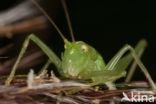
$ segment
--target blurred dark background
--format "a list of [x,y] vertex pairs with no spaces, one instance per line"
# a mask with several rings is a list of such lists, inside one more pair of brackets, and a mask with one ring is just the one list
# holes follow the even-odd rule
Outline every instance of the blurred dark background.
[[[156,55],[155,45],[156,43],[156,33],[155,26],[156,28],[155,22],[156,24],[155,18],[156,18],[155,14],[156,8],[154,5],[154,2],[148,1],[132,1],[128,0],[123,2],[124,1],[102,0],[74,0],[70,5],[70,10],[74,29],[75,29],[76,36],[78,39],[80,34],[81,35],[81,39],[88,42],[96,48],[103,56],[105,60],[105,57],[107,62],[125,43],[127,43],[133,45],[137,43],[140,39],[145,38],[148,42],[148,46],[142,58],[143,62],[150,72],[152,76],[156,79],[155,75],[156,73],[155,69],[156,67],[155,61]],[[139,80],[141,75],[143,74],[138,72],[136,76]]]
[[[110,1],[100,0],[66,0],[68,6],[69,12],[73,26],[74,31],[76,40],[82,40],[95,47],[103,56],[103,57],[107,63],[123,45],[127,43],[132,45],[133,47],[140,39],[145,38],[148,42],[148,46],[142,58],[142,60],[144,64],[148,69],[154,79],[156,79],[156,75],[155,77],[156,72],[155,70],[156,66],[155,62],[156,54],[155,46],[156,42],[156,38],[155,37],[156,33],[155,26],[156,28],[155,21],[155,15],[156,7],[154,6],[154,2],[148,1],[129,1],[131,0],[123,1],[116,1],[108,0]],[[55,4],[60,7],[57,14],[57,23],[61,30],[67,35],[69,34],[67,29],[66,21],[60,4]],[[0,3],[0,9],[3,10],[15,5],[20,0],[10,0],[1,0]],[[53,49],[59,52],[63,50],[63,45],[62,41],[59,36],[53,36],[54,39],[51,39],[57,44],[54,44],[53,48],[57,48],[58,49]],[[143,77],[142,73],[139,71],[137,71],[135,78],[140,79],[144,78]],[[50,24],[51,28],[54,28],[51,26]],[[49,0],[44,0],[47,1]]]

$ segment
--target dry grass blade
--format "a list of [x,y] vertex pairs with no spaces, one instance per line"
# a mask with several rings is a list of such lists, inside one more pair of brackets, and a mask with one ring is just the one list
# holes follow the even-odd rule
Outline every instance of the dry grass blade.
[[39,16],[37,17],[33,17],[35,18],[25,20],[25,21],[10,25],[4,26],[0,26],[0,37],[10,37],[8,38],[12,37],[13,34],[17,33],[21,33],[33,31],[42,29],[46,28],[47,25],[46,20],[43,16]]
[[[18,69],[19,69],[23,71],[25,70],[23,69],[28,69],[33,66],[37,65],[37,64],[42,62],[45,60],[40,60],[38,59],[43,57],[43,53],[40,51],[36,52],[32,52],[31,55],[28,55],[22,59],[21,63],[19,64]],[[0,67],[0,74],[1,76],[4,75],[8,74],[10,72],[11,68],[14,63],[14,61],[17,59],[15,58],[11,59],[10,59],[3,63]],[[26,65],[28,66],[25,66]]]
[[[141,82],[142,84],[147,86],[140,86],[139,87],[137,82],[126,85],[123,84],[121,88],[116,90],[112,90],[102,89],[96,90],[92,87],[84,87],[84,84],[76,81],[64,81],[60,80],[60,82],[54,82],[56,81],[52,78],[57,76],[49,77],[46,73],[42,73],[42,75],[40,75],[36,76],[32,70],[31,70],[28,76],[27,83],[25,78],[20,79],[16,78],[12,84],[12,86],[8,87],[1,85],[0,88],[0,103],[4,103],[9,104],[7,103],[24,104],[38,104],[42,103],[46,104],[55,103],[79,104],[86,103],[84,104],[99,103],[106,104],[110,101],[120,102],[123,95],[122,94],[123,92],[127,94],[134,90],[138,91],[143,90],[143,91],[147,91],[151,90],[148,88],[150,88],[146,82]],[[154,91],[153,93],[147,93],[150,95],[156,96],[155,95]],[[21,86],[24,82],[26,86]],[[98,86],[101,87],[103,86]]]

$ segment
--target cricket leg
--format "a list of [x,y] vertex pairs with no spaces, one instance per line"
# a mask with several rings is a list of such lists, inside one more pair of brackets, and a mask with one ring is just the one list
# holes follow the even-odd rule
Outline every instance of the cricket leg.
[[[127,77],[126,75],[125,82],[128,83],[129,83],[134,73],[137,66],[137,64],[135,60],[134,60],[131,66],[130,67],[129,71],[127,73]],[[135,51],[139,59],[140,58],[141,60],[141,57],[143,54],[147,45],[146,40],[143,46],[143,43],[142,46],[137,46],[135,47]]]
[[14,77],[16,70],[21,60],[21,59],[23,56],[29,44],[30,40],[31,40],[40,47],[42,51],[46,54],[51,61],[51,63],[53,63],[56,67],[56,68],[60,69],[61,61],[53,51],[47,46],[37,37],[33,34],[32,34],[28,36],[25,40],[22,46],[22,48],[16,61],[12,69],[10,74],[5,82],[5,85],[9,86]]
[[[117,79],[121,78],[121,77],[125,76],[127,67],[130,65],[133,59],[132,55],[129,53],[127,53],[127,49],[126,51],[124,48],[120,49],[116,55],[112,58],[106,66],[104,70],[102,71],[97,71],[92,74],[91,72],[89,75],[93,76],[92,79],[94,82],[99,83],[103,83],[108,81],[112,81],[111,82],[116,80]],[[135,47],[135,51],[138,56],[141,52],[142,51],[144,50],[147,45],[146,41],[144,40],[140,40],[142,41],[139,41],[137,45]],[[109,76],[114,76],[112,77]],[[103,76],[104,75],[106,76]],[[104,77],[101,77],[102,76]]]
[[47,62],[46,62],[38,73],[39,75],[45,72],[46,69],[47,71],[47,69],[51,63],[51,60],[49,59],[48,58]]
[[[142,62],[137,55],[137,54],[134,48],[133,48],[129,45],[125,45],[122,49],[121,47],[121,51],[120,49],[119,51],[109,62],[106,66],[106,70],[114,70],[114,72],[115,74],[115,71],[122,70],[124,71],[130,63],[132,58],[134,58],[135,61],[140,68],[141,70],[144,74],[153,90],[156,90],[156,88],[155,84],[150,75],[148,71]],[[139,47],[144,46],[146,44],[145,41],[140,41],[138,44]],[[130,51],[130,55],[126,56],[122,58],[122,56],[128,51]]]

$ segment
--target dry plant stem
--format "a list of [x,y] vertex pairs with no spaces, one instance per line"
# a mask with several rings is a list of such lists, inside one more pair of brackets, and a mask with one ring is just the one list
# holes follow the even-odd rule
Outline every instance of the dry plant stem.
[[31,19],[25,20],[26,21],[19,22],[15,24],[4,26],[0,26],[0,37],[12,37],[13,34],[18,33],[23,33],[25,32],[37,30],[46,28],[47,24],[46,20],[44,16],[37,16],[39,17],[35,17]]
[[36,77],[33,70],[29,70],[31,71],[29,72],[27,81],[28,89],[50,89],[62,87],[68,87],[72,86],[75,87],[88,88],[91,86],[86,84],[85,84],[74,81],[70,81],[58,82],[44,83],[39,83],[35,81],[35,79],[37,76]]
[[43,61],[41,60],[37,60],[44,56],[44,54],[40,51],[36,51],[38,52],[34,52],[30,54],[29,53],[26,57],[22,58],[24,59],[20,62],[19,67],[20,68],[24,67],[22,68],[26,67],[23,65],[27,65],[27,67],[31,67],[38,64],[39,63]]
[[56,95],[49,93],[45,93],[43,94],[57,100],[58,103],[65,102],[63,103],[74,104],[81,104],[77,102],[73,99],[69,97],[65,97]]
[[89,85],[81,83],[74,81],[59,82],[48,83],[42,84],[35,84],[35,81],[29,80],[33,83],[29,83],[32,84],[28,86],[30,90],[31,89],[51,89],[55,88],[68,87],[79,87],[83,89],[91,87]]
[[6,51],[7,53],[9,49],[10,50],[13,46],[13,44],[10,44],[1,48],[0,49],[0,55],[2,55],[6,53]]
[[20,20],[21,21],[27,18],[29,18],[33,17],[37,15],[39,15],[38,11],[37,11],[29,0],[26,0],[22,2],[18,4],[17,4],[11,8],[5,10],[0,12],[0,26],[5,26],[11,24],[16,23]]
[[[29,68],[30,67],[39,64],[37,63],[41,63],[42,60],[37,60],[43,56],[43,53],[40,51],[32,53],[31,54],[24,57],[20,63],[18,67],[18,69],[27,69],[25,67]],[[14,62],[16,59],[17,58],[12,58],[14,59],[11,59],[7,61],[2,65],[0,67],[0,75],[4,75],[8,73],[9,71],[10,73],[10,69],[14,63]],[[28,66],[25,66],[26,65]]]

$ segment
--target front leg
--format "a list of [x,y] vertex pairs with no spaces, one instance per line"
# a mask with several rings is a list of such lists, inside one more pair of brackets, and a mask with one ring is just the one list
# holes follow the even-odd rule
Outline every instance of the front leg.
[[5,85],[9,86],[15,75],[16,70],[21,60],[21,59],[23,56],[29,44],[30,40],[32,40],[35,44],[39,46],[43,52],[47,55],[51,62],[52,63],[56,66],[57,69],[60,69],[61,65],[60,67],[61,63],[61,61],[53,51],[47,46],[37,37],[33,34],[32,34],[28,36],[25,40],[22,46],[22,48],[16,61],[12,69],[10,74],[5,82]]

